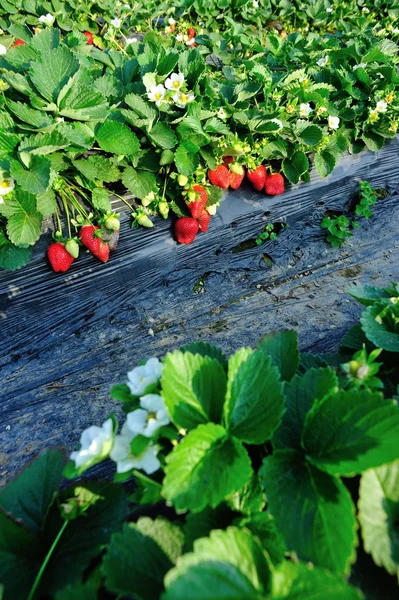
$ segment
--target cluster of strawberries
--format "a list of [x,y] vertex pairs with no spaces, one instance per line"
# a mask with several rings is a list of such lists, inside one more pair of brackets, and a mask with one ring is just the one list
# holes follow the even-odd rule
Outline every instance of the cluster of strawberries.
[[244,166],[234,162],[234,158],[229,156],[223,157],[223,164],[218,166],[215,170],[208,170],[208,176],[209,180],[212,184],[224,189],[230,188],[235,190],[239,188],[246,175],[253,187],[258,191],[264,190],[267,195],[278,195],[284,193],[284,178],[280,173],[268,174],[265,166],[261,164],[252,169],[246,170]]
[[[238,189],[246,176],[254,188],[258,191],[264,190],[267,195],[278,195],[284,193],[284,177],[279,173],[272,173],[268,174],[265,166],[261,164],[252,169],[247,169],[239,163],[236,163],[234,158],[226,155],[223,159],[223,163],[213,170],[208,170],[208,178],[211,184],[223,189]],[[199,231],[207,232],[211,216],[206,210],[206,206],[208,199],[208,194],[205,188],[200,185],[194,185],[187,194],[186,199],[186,203],[192,217],[182,217],[177,220],[175,224],[175,235],[178,243],[191,244],[194,240]]]
[[[107,234],[106,230],[97,225],[87,224],[83,225],[79,232],[79,236],[81,244],[103,263],[107,262],[109,258],[110,250],[114,250],[117,244],[119,225],[119,221],[113,218],[115,228],[111,235]],[[67,272],[79,254],[79,243],[74,237],[63,241],[61,237],[60,240],[53,243],[48,247],[47,254],[50,264],[55,272]],[[111,225],[110,219],[107,225]]]

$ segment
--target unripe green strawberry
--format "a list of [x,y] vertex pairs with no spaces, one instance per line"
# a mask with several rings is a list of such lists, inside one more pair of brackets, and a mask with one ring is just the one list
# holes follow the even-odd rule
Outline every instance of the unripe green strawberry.
[[351,375],[356,376],[359,368],[360,366],[359,362],[355,360],[351,360],[349,363],[349,368]]
[[167,219],[168,217],[169,211],[169,207],[167,202],[166,201],[162,201],[158,204],[158,208],[159,212],[164,219]]
[[181,174],[180,174],[177,179],[178,183],[181,187],[184,187],[188,182],[188,177]]
[[140,225],[147,228],[151,228],[154,226],[153,223],[147,215],[143,214],[139,214],[137,217],[137,221],[139,224]]
[[141,204],[145,207],[149,205],[155,199],[155,195],[154,192],[151,192],[141,200]]
[[119,231],[120,227],[120,222],[118,218],[114,217],[108,217],[105,221],[105,227],[110,230],[115,231]]
[[67,251],[73,258],[77,259],[79,255],[79,245],[77,241],[75,239],[71,238],[66,242],[65,247]]

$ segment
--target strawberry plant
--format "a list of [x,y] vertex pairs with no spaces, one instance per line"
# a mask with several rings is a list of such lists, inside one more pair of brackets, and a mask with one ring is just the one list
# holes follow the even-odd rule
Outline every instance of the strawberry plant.
[[[345,336],[341,350],[335,355],[300,354],[294,331],[274,332],[261,339],[256,349],[240,348],[228,359],[219,348],[200,341],[168,353],[161,361],[151,357],[129,372],[125,383],[113,387],[111,395],[122,403],[123,424],[120,430],[115,413],[82,432],[78,449],[73,451],[67,464],[62,450],[54,449],[43,453],[0,491],[0,579],[4,587],[4,599],[65,598],[113,598],[123,596],[157,599],[223,598],[279,600],[312,597],[361,600],[362,592],[347,581],[356,561],[360,527],[365,551],[390,575],[399,575],[399,562],[393,541],[395,534],[397,512],[399,408],[391,398],[399,384],[397,307],[399,299],[398,283],[385,288],[351,287],[350,294],[366,306],[360,321]],[[109,458],[116,467],[114,484],[84,479],[85,471]],[[394,578],[385,580],[381,569],[381,593],[392,599],[397,590]],[[62,475],[71,481],[61,486]],[[122,483],[134,480],[133,488]]]

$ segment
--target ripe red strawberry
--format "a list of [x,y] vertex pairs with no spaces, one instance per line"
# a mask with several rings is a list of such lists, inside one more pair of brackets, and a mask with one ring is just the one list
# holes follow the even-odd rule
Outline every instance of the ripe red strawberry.
[[235,190],[239,188],[245,176],[245,168],[240,165],[233,163],[230,166],[229,180],[229,184],[231,188]]
[[211,215],[206,211],[204,211],[198,220],[199,223],[199,227],[202,232],[207,232],[211,218]]
[[235,160],[233,156],[224,156],[223,159],[223,163],[226,167],[227,166],[235,161],[233,160]]
[[281,195],[284,191],[284,180],[283,176],[279,173],[274,173],[276,174],[267,175],[264,188],[266,195]]
[[93,45],[93,34],[90,32],[87,31],[83,32],[83,34],[87,39],[87,44],[91,45],[92,43]]
[[175,233],[178,243],[190,244],[193,242],[199,230],[199,225],[197,221],[193,218],[187,217],[182,217],[177,220],[175,224]]
[[13,42],[12,47],[22,46],[26,45],[26,41],[25,43],[24,41],[20,39],[16,39],[14,43]]
[[194,29],[193,28],[189,28],[187,31],[187,33],[189,37],[189,39],[190,39],[194,38],[196,34]]
[[68,271],[74,260],[73,256],[68,252],[63,244],[59,242],[56,242],[51,244],[48,248],[47,253],[48,258],[52,267],[55,272],[64,272]]
[[99,237],[94,236],[94,234],[99,228],[98,226],[88,225],[84,225],[79,232],[79,236],[84,246],[89,249],[91,253],[104,263],[108,261],[110,249],[108,244]]
[[[189,201],[187,205],[190,212],[193,218],[195,219],[199,218],[202,214],[205,208],[206,204],[208,200],[208,194],[204,188],[200,185],[193,185],[193,192],[189,192],[188,197],[189,197]],[[194,194],[193,195],[195,199],[190,200],[190,194]]]
[[250,182],[256,191],[260,191],[264,188],[267,175],[266,169],[264,165],[260,165],[253,170],[247,170],[247,177]]
[[229,181],[230,173],[228,169],[227,169],[225,165],[220,165],[214,170],[208,170],[208,177],[210,182],[214,185],[219,187],[226,190],[229,186]]

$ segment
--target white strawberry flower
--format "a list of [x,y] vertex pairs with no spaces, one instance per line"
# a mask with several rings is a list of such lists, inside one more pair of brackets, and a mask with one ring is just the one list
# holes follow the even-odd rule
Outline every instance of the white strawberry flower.
[[196,43],[195,40],[195,38],[190,38],[192,39],[187,39],[187,41],[185,41],[185,43],[187,46],[191,46]]
[[120,435],[115,436],[114,444],[109,456],[117,464],[117,473],[125,473],[133,469],[142,469],[146,474],[151,474],[158,470],[160,466],[160,462],[157,456],[159,447],[150,443],[140,455],[136,456],[132,454],[131,447],[131,442],[136,435],[130,431],[125,422]]
[[177,91],[180,90],[184,82],[184,74],[180,73],[176,74],[177,73],[173,73],[170,77],[166,79],[165,84],[165,88],[171,90]]
[[177,34],[176,36],[176,40],[180,42],[182,42],[184,38],[185,37],[181,34]]
[[223,107],[219,108],[219,109],[217,114],[220,119],[226,119],[228,116],[224,108]]
[[318,116],[322,115],[322,114],[328,110],[327,107],[323,106],[322,106],[318,108],[317,113]]
[[258,8],[259,7],[259,3],[258,0],[253,0],[253,6],[254,8]]
[[185,93],[179,92],[173,96],[173,101],[174,99],[175,104],[181,108],[184,108],[188,103],[192,102],[195,98],[194,94],[189,92]]
[[383,100],[381,100],[377,102],[375,111],[376,110],[379,113],[384,113],[387,111],[388,103]]
[[159,107],[162,102],[164,98],[166,91],[165,87],[161,84],[160,84],[156,86],[154,85],[150,87],[150,90],[147,95],[150,101],[155,102],[155,104]]
[[120,28],[121,24],[121,19],[116,17],[112,20],[111,21],[111,25],[112,25],[116,28]]
[[[15,188],[15,183],[13,179],[14,178],[9,177],[5,178],[0,181],[0,197],[8,194]],[[0,198],[0,202],[2,202],[2,199]]]
[[318,66],[323,67],[327,65],[329,61],[329,58],[326,54],[326,56],[322,57],[317,60],[317,64]]
[[3,55],[5,55],[7,52],[7,47],[2,44],[0,44],[0,56]]
[[168,21],[169,25],[173,25],[177,23],[176,22],[173,17],[169,18]]
[[145,365],[139,366],[135,368],[127,374],[128,378],[127,384],[132,394],[138,396],[142,396],[150,385],[156,384],[159,380],[162,374],[162,370],[163,366],[157,358],[152,358],[147,361]]
[[97,426],[92,426],[84,430],[81,435],[80,442],[80,449],[71,453],[70,457],[75,463],[76,469],[85,466],[87,468],[104,459],[109,455],[114,441],[113,422],[111,418],[110,418],[105,421],[101,427]]
[[340,120],[340,118],[335,116],[329,116],[328,119],[328,124],[329,128],[335,130],[339,128]]
[[299,113],[301,117],[307,117],[312,111],[312,109],[309,103],[301,103],[300,106]]
[[39,22],[47,26],[52,26],[55,20],[55,18],[52,14],[48,13],[45,15],[41,15],[39,18]]
[[138,43],[139,40],[137,38],[131,37],[130,38],[126,38],[125,43],[126,45],[130,45],[136,43]]
[[146,437],[152,437],[159,428],[170,423],[163,398],[157,394],[148,394],[140,398],[140,408],[130,412],[127,416],[127,426],[131,432],[136,435],[140,434]]
[[333,8],[329,7],[326,9],[327,14],[328,13],[332,13],[333,12]]

